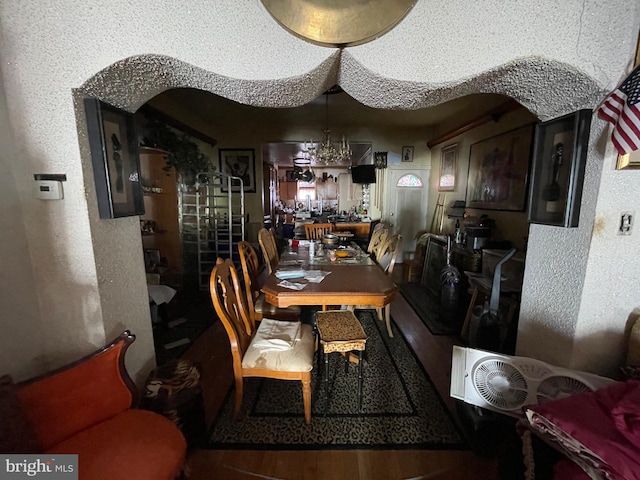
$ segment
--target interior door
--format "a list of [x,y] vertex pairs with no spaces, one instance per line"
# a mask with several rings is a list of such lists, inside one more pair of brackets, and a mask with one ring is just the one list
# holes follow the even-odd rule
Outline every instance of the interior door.
[[403,164],[387,167],[386,200],[387,207],[383,209],[383,221],[389,225],[393,233],[402,235],[403,239],[401,251],[396,262],[402,262],[405,255],[415,252],[417,233],[428,230],[427,221],[430,168],[418,169]]

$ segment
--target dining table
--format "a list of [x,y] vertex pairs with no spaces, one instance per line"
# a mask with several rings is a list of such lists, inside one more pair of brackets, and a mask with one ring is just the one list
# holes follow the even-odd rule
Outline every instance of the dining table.
[[[280,308],[292,306],[322,306],[323,311],[333,306],[347,305],[357,307],[384,307],[394,299],[398,289],[392,280],[374,260],[355,243],[335,248],[316,242],[312,247],[309,241],[300,241],[296,247],[290,246],[282,252],[276,269],[268,276],[261,290],[264,294],[267,302]],[[341,251],[345,252],[343,257],[338,256]],[[332,255],[332,250],[338,255]]]

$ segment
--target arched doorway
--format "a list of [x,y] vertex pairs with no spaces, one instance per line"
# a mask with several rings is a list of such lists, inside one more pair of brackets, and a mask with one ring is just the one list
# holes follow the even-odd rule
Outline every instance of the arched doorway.
[[[244,79],[234,79],[198,69],[169,57],[156,55],[141,55],[116,62],[91,78],[76,92],[78,96],[91,95],[132,112],[160,93],[175,88],[196,88],[238,103],[241,109],[261,108],[265,107],[282,109],[300,106],[312,102],[327,86],[338,81],[336,72],[341,61],[341,55],[332,56],[321,69],[309,73],[308,77],[303,78],[262,81],[248,81]],[[528,107],[540,118],[549,117],[563,111],[564,105],[581,104],[597,87],[591,79],[557,62],[544,62],[534,59],[525,59],[494,70],[491,75],[482,75],[468,82],[435,94],[432,85],[393,81],[394,98],[372,94],[371,89],[376,88],[376,94],[388,79],[376,78],[374,73],[367,72],[364,77],[342,72],[340,82],[345,84],[345,89],[354,100],[362,99],[366,107],[384,110],[393,107],[404,107],[409,115],[412,109],[430,107],[469,94],[489,91],[509,95]],[[533,86],[528,82],[514,85],[509,77],[515,68],[521,73],[521,78],[528,78],[527,71],[536,72],[535,78],[542,83]],[[229,141],[235,143],[241,141],[243,131],[239,130]],[[539,74],[540,69],[553,70],[554,75],[549,77]],[[558,104],[559,87],[565,95],[563,105]],[[134,234],[133,223],[125,227]],[[118,263],[117,254],[112,254],[111,259]],[[130,266],[123,265],[123,272],[130,270]],[[104,268],[102,262],[97,263],[98,270]],[[535,102],[531,99],[533,89],[536,95]],[[294,89],[297,95],[286,95]],[[98,219],[90,219],[94,226]],[[83,161],[88,163],[90,159],[83,157]],[[429,95],[434,94],[437,102]],[[133,82],[129,79],[140,79]]]

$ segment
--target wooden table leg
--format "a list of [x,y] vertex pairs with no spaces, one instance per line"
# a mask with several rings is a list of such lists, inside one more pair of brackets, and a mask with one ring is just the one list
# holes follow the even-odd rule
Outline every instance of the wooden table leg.
[[390,338],[394,337],[391,326],[391,315],[390,313],[391,305],[389,302],[384,308],[385,319],[387,331]]
[[316,334],[315,339],[315,350],[314,354],[316,361],[316,367],[314,370],[314,375],[317,377],[319,371],[321,367],[322,357],[321,352],[322,354],[322,347],[320,341],[319,335]]
[[362,397],[363,375],[363,350],[359,350],[359,354],[358,377],[358,412],[360,413],[362,410]]
[[323,351],[324,361],[324,375],[325,397],[325,402],[324,415],[326,416],[328,410],[329,400],[329,367],[328,354]]

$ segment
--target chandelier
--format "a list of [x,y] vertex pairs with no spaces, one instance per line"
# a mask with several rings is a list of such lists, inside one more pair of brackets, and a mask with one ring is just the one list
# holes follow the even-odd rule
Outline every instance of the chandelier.
[[324,139],[317,147],[313,140],[305,143],[302,151],[305,157],[317,165],[328,165],[344,163],[351,163],[352,152],[348,140],[345,139],[344,134],[336,149],[331,137],[331,133],[329,128],[328,102],[329,95],[325,92],[326,128],[324,131]]

